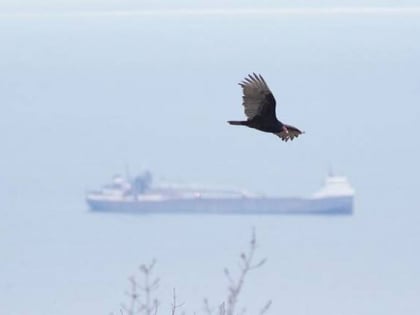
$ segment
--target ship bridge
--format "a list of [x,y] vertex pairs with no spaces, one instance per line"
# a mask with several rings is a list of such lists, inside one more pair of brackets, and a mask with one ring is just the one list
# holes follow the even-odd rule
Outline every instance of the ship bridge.
[[353,196],[355,192],[346,177],[338,176],[328,176],[325,180],[324,185],[319,191],[313,194],[313,198],[317,198],[347,196]]

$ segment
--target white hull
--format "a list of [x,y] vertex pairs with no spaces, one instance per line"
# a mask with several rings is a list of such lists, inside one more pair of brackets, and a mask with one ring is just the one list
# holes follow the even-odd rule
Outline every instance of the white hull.
[[312,198],[249,198],[235,199],[231,198],[225,199],[177,199],[153,201],[119,200],[103,200],[91,198],[87,198],[87,202],[93,211],[108,212],[141,213],[147,214],[158,213],[174,213],[197,214],[342,214],[351,215],[353,207],[353,196],[342,196],[340,197]]

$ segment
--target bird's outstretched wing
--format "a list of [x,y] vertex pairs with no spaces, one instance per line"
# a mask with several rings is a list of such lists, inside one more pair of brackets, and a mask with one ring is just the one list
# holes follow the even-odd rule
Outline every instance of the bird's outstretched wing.
[[286,142],[290,140],[291,142],[295,137],[296,139],[299,135],[304,133],[305,132],[301,131],[295,127],[288,125],[284,125],[285,128],[286,126],[287,131],[282,131],[279,133],[274,134],[281,138],[281,140],[285,141]]
[[258,115],[262,116],[264,118],[268,119],[272,119],[276,117],[275,115],[276,102],[274,97],[268,86],[262,76],[254,73],[245,78],[239,84],[243,90],[243,104],[245,111],[246,116],[251,119]]

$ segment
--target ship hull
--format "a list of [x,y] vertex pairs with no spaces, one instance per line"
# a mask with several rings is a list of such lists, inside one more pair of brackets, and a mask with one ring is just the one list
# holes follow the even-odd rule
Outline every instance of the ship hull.
[[171,199],[155,201],[142,201],[130,199],[124,200],[104,200],[92,198],[87,198],[87,202],[92,211],[103,212],[135,213],[142,214],[211,214],[313,214],[336,215],[351,215],[353,211],[353,196],[333,196],[335,197],[315,198],[238,198],[214,199],[209,198],[185,199]]

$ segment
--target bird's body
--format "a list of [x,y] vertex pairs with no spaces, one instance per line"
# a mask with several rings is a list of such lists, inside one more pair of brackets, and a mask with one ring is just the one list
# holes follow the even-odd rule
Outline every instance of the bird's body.
[[291,140],[303,133],[303,132],[295,127],[284,124],[277,119],[276,114],[276,100],[262,76],[254,74],[247,77],[239,84],[243,90],[243,105],[248,119],[244,121],[228,121],[229,124],[234,125],[241,125],[256,129],[261,131],[275,134],[285,141]]
[[228,121],[229,124],[234,125],[241,125],[256,129],[265,132],[272,133],[281,132],[283,124],[279,121],[275,121],[269,122],[265,120],[260,116],[257,116],[252,119],[251,119],[244,121]]

